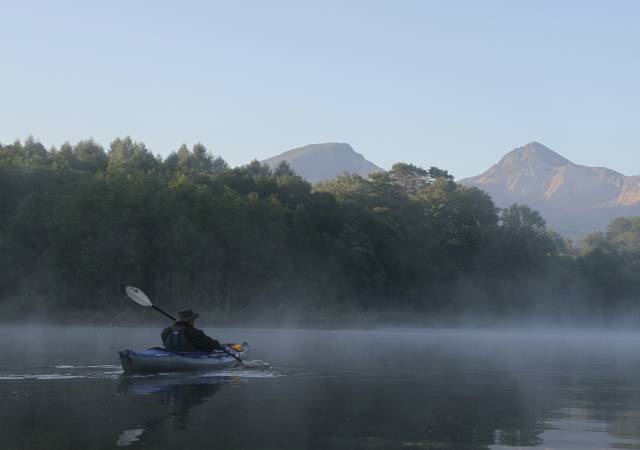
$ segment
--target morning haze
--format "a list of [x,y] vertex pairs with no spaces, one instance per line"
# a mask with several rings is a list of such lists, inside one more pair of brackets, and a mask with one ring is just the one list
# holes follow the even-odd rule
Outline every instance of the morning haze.
[[640,447],[639,325],[640,321],[640,161],[637,150],[639,5],[632,2],[373,2],[101,2],[16,2],[0,6],[0,292],[0,448],[9,450],[222,448],[230,450],[343,449],[598,450]]

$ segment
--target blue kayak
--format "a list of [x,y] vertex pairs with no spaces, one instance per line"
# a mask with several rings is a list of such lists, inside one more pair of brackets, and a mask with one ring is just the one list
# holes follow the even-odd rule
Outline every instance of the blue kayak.
[[129,350],[123,350],[119,352],[122,367],[125,373],[151,373],[185,371],[220,369],[238,366],[238,360],[229,354],[230,353],[243,360],[247,357],[249,348],[247,343],[242,344],[225,344],[226,351],[218,350],[210,352],[172,352],[156,347],[141,351]]

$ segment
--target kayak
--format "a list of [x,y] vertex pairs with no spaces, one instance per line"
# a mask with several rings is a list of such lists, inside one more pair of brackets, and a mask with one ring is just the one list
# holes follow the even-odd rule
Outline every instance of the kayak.
[[188,352],[173,352],[157,347],[139,351],[126,349],[119,352],[122,367],[125,373],[148,373],[186,371],[229,368],[238,365],[238,360],[228,354],[230,353],[243,360],[248,356],[249,347],[247,343],[241,344],[225,344],[227,352],[220,350],[209,352],[192,351]]

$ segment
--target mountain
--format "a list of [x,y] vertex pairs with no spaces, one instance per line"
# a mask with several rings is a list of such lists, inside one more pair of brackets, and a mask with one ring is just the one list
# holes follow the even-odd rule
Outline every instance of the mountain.
[[278,155],[262,161],[270,167],[274,168],[283,161],[287,161],[292,169],[308,181],[314,183],[335,178],[339,174],[345,172],[366,176],[373,172],[385,170],[367,160],[361,154],[356,152],[348,143],[323,143],[321,144],[313,144],[287,151]]
[[488,192],[499,207],[506,207],[514,203],[526,204],[540,211],[550,228],[555,230],[566,236],[575,238],[596,230],[602,230],[614,217],[633,215],[640,215],[640,176],[627,176],[607,168],[591,167],[575,164],[547,147],[537,142],[533,142],[508,153],[495,165],[483,174],[459,181],[464,185],[477,187]]

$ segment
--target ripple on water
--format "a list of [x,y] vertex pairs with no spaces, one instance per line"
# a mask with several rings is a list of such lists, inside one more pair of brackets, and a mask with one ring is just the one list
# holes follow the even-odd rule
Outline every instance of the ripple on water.
[[[106,364],[89,365],[81,364],[58,364],[53,366],[27,370],[23,372],[8,372],[0,371],[0,381],[10,381],[33,380],[46,381],[80,379],[116,379],[121,377],[124,373],[120,365]],[[284,375],[279,373],[271,371],[266,363],[249,365],[245,368],[229,369],[225,370],[201,372],[182,373],[192,379],[225,378],[272,378]],[[133,375],[137,377],[154,377],[170,375],[176,375],[176,372],[142,375]]]

